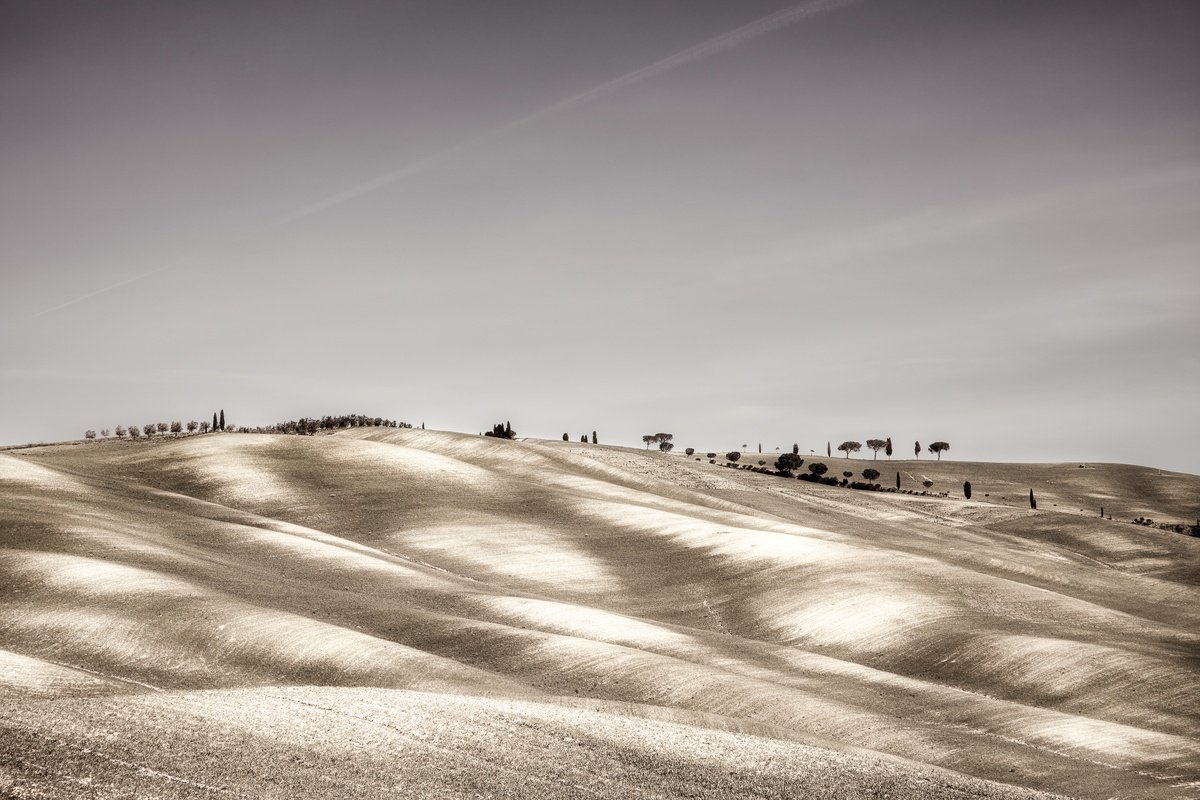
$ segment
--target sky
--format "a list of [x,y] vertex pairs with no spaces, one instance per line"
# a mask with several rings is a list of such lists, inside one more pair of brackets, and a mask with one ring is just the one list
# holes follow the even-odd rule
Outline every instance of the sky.
[[602,443],[640,446],[643,433],[672,432],[679,447],[824,450],[825,443],[891,436],[903,454],[914,442],[950,441],[949,459],[1000,461],[1112,461],[1200,472],[1200,3],[1076,0],[822,0],[815,2],[640,0],[593,2],[211,2],[0,0],[0,444],[65,439],[122,424],[209,418],[219,408],[238,426],[352,411],[471,433],[508,419],[520,435],[573,439],[597,429]]

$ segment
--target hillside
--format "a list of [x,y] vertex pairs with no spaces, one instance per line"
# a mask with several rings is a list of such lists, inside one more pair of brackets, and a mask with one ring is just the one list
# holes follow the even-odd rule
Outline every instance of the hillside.
[[[146,442],[112,442],[0,452],[0,795],[193,797],[219,791],[285,798],[315,784],[340,797],[427,796],[1001,797],[1180,798],[1200,796],[1200,539],[1119,522],[1142,514],[1166,521],[1195,519],[1200,477],[1118,465],[995,465],[929,461],[878,463],[886,478],[929,479],[949,498],[853,491],[735,470],[673,454],[559,442],[512,442],[444,432],[367,428],[311,437],[221,434]],[[823,459],[860,473],[868,459]],[[960,499],[963,479],[974,485],[974,501]],[[1025,503],[1031,486],[1040,498],[1037,512]]]

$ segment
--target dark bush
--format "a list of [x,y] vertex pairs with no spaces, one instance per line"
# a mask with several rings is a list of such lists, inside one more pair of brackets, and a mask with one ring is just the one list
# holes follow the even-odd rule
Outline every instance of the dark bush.
[[829,470],[826,464],[819,462],[809,463],[808,468],[811,473],[817,476],[825,475],[825,473]]
[[873,482],[881,476],[878,470],[872,468],[868,468],[862,472],[862,476],[869,482]]
[[737,462],[741,457],[741,453],[738,451],[731,451],[726,454],[726,459],[731,462]]
[[926,479],[922,483],[923,486],[927,489],[931,487],[932,487],[933,483],[931,480]]
[[713,459],[717,456],[716,455],[715,453],[707,453],[706,456],[708,458]]
[[685,448],[685,454],[688,456],[692,456],[695,452],[694,448]]

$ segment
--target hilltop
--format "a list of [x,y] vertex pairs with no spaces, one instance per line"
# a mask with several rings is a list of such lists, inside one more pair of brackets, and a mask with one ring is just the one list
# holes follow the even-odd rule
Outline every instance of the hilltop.
[[[808,796],[1185,798],[1200,792],[1200,539],[1130,524],[1122,519],[1194,520],[1200,477],[1121,465],[1016,465],[822,458],[834,470],[876,466],[883,479],[931,480],[947,497],[854,491],[732,469],[681,455],[565,442],[519,441],[413,429],[357,428],[314,436],[232,434],[22,449],[0,454],[0,793],[76,797],[82,790],[186,798],[226,791],[284,798],[318,785],[337,796]],[[1028,488],[1038,491],[1039,510],[1027,508]],[[973,500],[960,497],[963,479],[973,483]]]

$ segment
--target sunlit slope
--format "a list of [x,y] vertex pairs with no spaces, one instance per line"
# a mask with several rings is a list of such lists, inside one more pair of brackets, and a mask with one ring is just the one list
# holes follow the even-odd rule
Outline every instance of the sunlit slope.
[[449,696],[502,697],[545,705],[592,697],[685,716],[760,727],[774,736],[873,750],[981,777],[1082,796],[1190,796],[1200,775],[1200,707],[1195,690],[1200,639],[1199,542],[1184,536],[1044,509],[1036,512],[976,502],[855,492],[746,473],[661,454],[407,430],[363,429],[316,437],[214,435],[154,443],[117,443],[0,454],[0,621],[0,696],[66,709],[73,696],[219,689],[259,692],[286,684],[423,690]]

